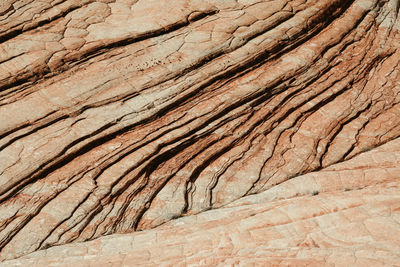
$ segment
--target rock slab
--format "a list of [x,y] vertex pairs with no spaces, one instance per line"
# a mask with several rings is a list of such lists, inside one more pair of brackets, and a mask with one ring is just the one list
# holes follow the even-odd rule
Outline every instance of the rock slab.
[[39,1],[5,0],[0,5],[0,255],[1,264],[42,265],[112,264],[117,265],[250,265],[264,264],[301,265],[400,265],[398,189],[400,141],[400,4],[398,0],[257,0],[176,0],[89,0]]

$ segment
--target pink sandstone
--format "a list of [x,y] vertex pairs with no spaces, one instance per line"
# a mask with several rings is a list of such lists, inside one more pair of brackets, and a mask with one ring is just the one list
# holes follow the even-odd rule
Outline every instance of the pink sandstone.
[[320,266],[400,266],[399,183],[400,167],[400,4],[398,0],[179,0],[84,0],[5,0],[0,5],[0,262],[1,266],[87,266],[92,265],[133,266],[295,265]]
[[[221,208],[177,219],[150,230],[128,234],[117,234],[86,242],[58,246],[30,254],[19,259],[5,262],[4,266],[156,266],[230,266],[236,264],[244,266],[260,265],[264,266],[281,265],[310,266],[396,266],[400,260],[400,237],[399,233],[400,213],[400,138],[383,146],[342,163],[336,164],[323,170],[296,177],[262,193],[245,197]],[[319,194],[313,196],[315,189]]]

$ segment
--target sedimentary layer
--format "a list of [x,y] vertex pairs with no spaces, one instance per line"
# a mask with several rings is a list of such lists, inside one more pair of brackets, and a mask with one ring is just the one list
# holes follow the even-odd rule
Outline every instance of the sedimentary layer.
[[[400,133],[400,21],[398,0],[293,0],[226,0],[177,0],[30,1],[6,0],[0,8],[0,260],[8,260],[54,246],[87,241],[113,234],[125,234],[153,228],[180,217],[199,218],[220,212],[230,217],[225,207],[250,195],[262,196],[281,191],[294,196],[312,190],[322,184],[340,180],[345,170],[334,168],[385,144],[397,144]],[[327,192],[312,198],[308,196],[299,199],[318,209],[329,199],[383,208],[396,202],[397,178],[386,176],[386,165],[376,165],[385,173],[375,178],[392,180],[394,186],[374,185],[377,180],[358,174],[349,176],[357,185],[362,180],[373,188],[364,192],[372,197],[359,198],[364,191],[337,192],[335,184],[328,186]],[[261,215],[250,218],[263,226],[266,206],[278,214],[283,200],[267,200],[234,209],[253,209]],[[378,220],[383,216],[366,213],[366,217]],[[310,229],[310,234],[325,228],[321,226]],[[392,227],[392,234],[398,234],[400,228]],[[289,218],[296,208],[287,211]],[[231,228],[227,225],[221,236]],[[398,262],[398,254],[392,259]]]
[[4,266],[176,266],[346,266],[397,266],[400,261],[400,182],[400,139],[396,139],[383,146],[344,162],[333,165],[323,170],[296,177],[261,193],[242,198],[218,209],[173,220],[161,226],[148,230],[127,234],[116,234],[90,241],[58,246],[36,252],[16,260],[3,262]]

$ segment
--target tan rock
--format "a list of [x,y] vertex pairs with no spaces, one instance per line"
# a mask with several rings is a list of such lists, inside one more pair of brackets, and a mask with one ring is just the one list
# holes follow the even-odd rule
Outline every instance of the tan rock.
[[[246,197],[221,208],[177,219],[150,230],[126,234],[117,234],[90,241],[59,246],[36,252],[15,260],[3,262],[4,266],[44,266],[50,263],[54,266],[73,266],[105,265],[118,266],[152,266],[156,265],[175,266],[201,266],[205,265],[220,266],[235,264],[241,266],[258,265],[335,266],[363,266],[371,264],[378,266],[396,266],[400,260],[400,208],[400,185],[399,180],[400,138],[383,146],[342,163],[336,164],[324,170],[296,177],[262,193]],[[361,171],[346,175],[351,170],[375,171],[377,166],[386,166],[390,169],[397,167],[397,175],[385,178],[378,171],[372,180],[366,181]],[[345,175],[347,179],[340,181],[340,186],[325,173],[334,171],[339,179]],[[307,187],[311,174],[314,179]],[[365,162],[371,162],[370,168],[365,166]],[[325,179],[332,183],[321,184]],[[384,156],[390,156],[392,160],[387,160]],[[318,190],[316,194],[308,190]],[[318,189],[315,184],[319,182]]]
[[0,260],[9,265],[133,265],[258,265],[399,265],[399,222],[398,207],[400,164],[400,31],[399,0],[356,0],[268,1],[168,0],[36,1],[9,0],[0,5]]

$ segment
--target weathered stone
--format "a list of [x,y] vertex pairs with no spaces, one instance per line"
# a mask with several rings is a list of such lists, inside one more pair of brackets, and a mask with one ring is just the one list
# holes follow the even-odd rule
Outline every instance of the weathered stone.
[[213,0],[167,0],[39,1],[6,0],[0,9],[0,260],[10,260],[3,264],[44,265],[114,264],[219,265],[239,264],[328,265],[399,265],[399,201],[400,138],[400,21],[398,0],[225,1]]

